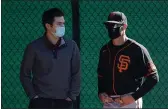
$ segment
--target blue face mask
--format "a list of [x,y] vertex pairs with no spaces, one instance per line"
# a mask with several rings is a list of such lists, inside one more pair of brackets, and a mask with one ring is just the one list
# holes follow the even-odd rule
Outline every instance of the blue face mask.
[[55,36],[59,37],[63,37],[65,33],[65,26],[60,26],[56,27],[56,29]]

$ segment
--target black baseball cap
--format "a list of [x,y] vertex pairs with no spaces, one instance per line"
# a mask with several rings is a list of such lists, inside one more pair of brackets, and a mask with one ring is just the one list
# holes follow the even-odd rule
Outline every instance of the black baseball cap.
[[117,11],[113,12],[111,12],[108,17],[108,21],[104,22],[106,24],[112,24],[110,23],[119,24],[124,24],[122,25],[126,24],[127,26],[127,18],[124,13]]

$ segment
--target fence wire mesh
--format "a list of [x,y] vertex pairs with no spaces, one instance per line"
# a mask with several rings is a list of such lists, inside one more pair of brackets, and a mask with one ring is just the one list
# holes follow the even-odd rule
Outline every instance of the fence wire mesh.
[[[168,74],[166,69],[168,68],[167,64],[168,62],[168,49],[167,45],[168,41],[167,37],[166,37],[168,33],[167,28],[168,23],[167,19],[168,15],[168,0],[157,1],[159,0],[113,0],[79,0],[80,10],[79,8],[80,16],[80,36],[81,54],[82,76],[82,83],[80,99],[80,108],[101,108],[102,105],[98,99],[97,94],[97,75],[96,71],[97,67],[99,52],[100,48],[109,40],[107,32],[103,24],[107,19],[108,14],[112,11],[121,11],[125,13],[128,19],[128,26],[127,33],[128,37],[132,38],[141,43],[149,50],[150,54],[158,69],[160,78],[160,81],[154,89],[149,93],[143,97],[144,101],[143,106],[145,108],[168,108],[168,103],[167,99],[168,93],[168,79],[167,81]],[[24,50],[27,44],[33,40],[43,35],[44,30],[41,23],[41,16],[44,11],[48,9],[53,7],[57,7],[63,10],[65,14],[66,26],[66,36],[71,39],[72,33],[72,12],[71,1],[69,0],[29,1],[15,0],[3,0],[1,6],[2,4],[2,73],[2,108],[25,108],[28,104],[28,100],[21,86],[19,79],[19,72],[20,64]]]

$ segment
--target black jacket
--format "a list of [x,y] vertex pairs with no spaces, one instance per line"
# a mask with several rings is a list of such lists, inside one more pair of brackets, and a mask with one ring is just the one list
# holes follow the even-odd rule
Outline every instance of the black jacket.
[[109,95],[121,95],[126,94],[131,92],[135,92],[131,95],[133,96],[135,100],[143,96],[152,89],[159,80],[158,73],[157,75],[157,70],[146,48],[142,45],[131,39],[128,39],[123,45],[119,46],[114,46],[111,41],[107,44],[103,46],[100,52],[100,55],[98,67],[98,94],[101,93],[105,92]]

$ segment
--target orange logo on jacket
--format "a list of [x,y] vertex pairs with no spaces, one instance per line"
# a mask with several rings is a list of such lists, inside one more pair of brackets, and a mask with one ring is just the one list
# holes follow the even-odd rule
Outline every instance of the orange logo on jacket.
[[119,58],[119,62],[120,62],[117,66],[119,70],[120,74],[121,73],[126,70],[127,70],[130,62],[130,57],[129,56],[121,55]]

